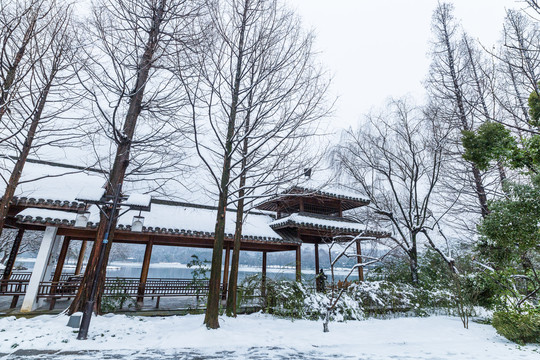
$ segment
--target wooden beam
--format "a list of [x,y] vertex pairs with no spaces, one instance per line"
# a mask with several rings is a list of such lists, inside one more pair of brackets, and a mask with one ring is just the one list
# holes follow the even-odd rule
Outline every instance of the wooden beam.
[[77,262],[75,271],[75,275],[79,275],[81,272],[84,260],[84,257],[87,245],[87,240],[82,240]]
[[262,253],[262,276],[261,293],[263,300],[266,299],[266,287],[267,267],[267,253],[268,252],[264,251]]
[[23,229],[19,229],[14,240],[14,242],[8,259],[4,271],[3,275],[2,280],[9,280],[11,276],[16,258],[17,255],[19,250],[22,239],[24,235],[25,230]]
[[318,243],[316,243],[314,244],[315,250],[315,274],[318,275],[319,271],[319,248]]
[[[57,287],[57,283],[59,282],[65,261],[66,256],[68,251],[69,245],[71,239],[68,237],[64,237],[61,249],[56,266],[52,281],[53,283],[50,291],[52,296],[56,291]],[[53,310],[56,302],[56,298],[52,297],[50,301],[49,310]]]
[[142,307],[144,302],[144,298],[145,286],[148,276],[150,262],[153,245],[153,241],[149,241],[146,246],[140,278],[140,282],[138,291],[137,304],[140,307]]
[[296,281],[300,282],[301,280],[301,246],[298,246],[296,249]]
[[224,268],[223,275],[223,279],[222,283],[223,285],[222,300],[226,300],[227,295],[228,283],[229,272],[230,252],[230,244],[226,245],[225,253]]
[[[357,259],[358,264],[361,264],[362,262],[361,254],[362,255],[361,249],[361,245],[360,240],[356,240],[357,256],[358,261]],[[364,274],[363,267],[359,266],[361,267],[358,267],[358,271],[359,281],[364,281]]]

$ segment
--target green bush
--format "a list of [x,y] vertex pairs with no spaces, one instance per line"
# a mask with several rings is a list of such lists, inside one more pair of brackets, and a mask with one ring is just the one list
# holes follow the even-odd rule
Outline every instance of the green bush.
[[512,341],[520,344],[531,343],[540,343],[540,313],[537,311],[532,311],[520,313],[513,311],[502,311],[494,313],[492,323],[499,334]]

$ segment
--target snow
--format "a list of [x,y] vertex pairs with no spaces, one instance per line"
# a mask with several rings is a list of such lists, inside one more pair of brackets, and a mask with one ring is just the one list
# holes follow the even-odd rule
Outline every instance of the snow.
[[123,202],[124,204],[142,207],[148,207],[151,201],[151,196],[147,194],[137,194],[131,193],[133,194],[130,194],[127,200]]
[[92,201],[96,202],[101,200],[106,190],[102,187],[87,187],[83,189],[82,189],[76,197],[75,199],[77,200],[84,201]]
[[338,220],[324,219],[317,217],[313,217],[299,214],[298,212],[287,217],[282,218],[275,221],[270,224],[271,227],[277,227],[285,224],[290,221],[296,224],[309,224],[317,226],[339,229],[350,229],[362,232],[366,230],[366,226],[360,223],[354,222],[342,221]]
[[[459,318],[440,316],[424,318],[397,318],[389,320],[371,319],[362,321],[330,322],[330,333],[322,333],[322,321],[290,320],[259,313],[250,315],[241,315],[236,318],[220,318],[221,329],[208,331],[203,324],[203,315],[160,317],[143,317],[116,315],[93,317],[87,341],[77,341],[74,329],[67,327],[68,315],[44,315],[28,319],[24,318],[6,317],[0,319],[0,330],[3,339],[0,343],[0,353],[11,353],[23,349],[56,350],[69,351],[96,350],[107,351],[114,358],[136,359],[142,354],[150,358],[178,354],[188,354],[192,356],[177,358],[207,358],[226,353],[226,358],[244,359],[248,358],[281,359],[285,358],[334,359],[341,358],[383,360],[400,358],[412,360],[433,359],[480,360],[539,359],[540,345],[518,346],[499,336],[491,326],[470,322],[470,329],[464,329]],[[95,358],[95,353],[86,358],[80,353],[68,353],[64,359]]]
[[[215,229],[216,214],[216,210],[187,206],[177,206],[152,203],[151,212],[143,212],[145,227],[186,230],[213,233]],[[282,238],[268,225],[274,220],[269,215],[249,214],[246,219],[243,229],[243,236],[264,237],[278,239]],[[26,216],[57,219],[75,220],[76,214],[69,212],[45,209],[27,208],[17,215]],[[123,226],[132,225],[133,217],[139,214],[139,210],[133,210],[126,213],[120,217],[118,224]],[[227,212],[225,233],[229,234],[234,234],[235,228],[235,215],[231,212]],[[89,222],[95,223],[99,223],[99,209],[94,205],[89,208],[90,213]]]
[[74,201],[77,196],[81,193],[82,189],[101,189],[105,181],[105,179],[102,174],[91,172],[86,173],[78,170],[67,168],[31,163],[27,163],[23,171],[21,181],[27,181],[37,179],[39,180],[28,182],[24,182],[18,185],[15,196],[40,199],[38,198],[66,201]]

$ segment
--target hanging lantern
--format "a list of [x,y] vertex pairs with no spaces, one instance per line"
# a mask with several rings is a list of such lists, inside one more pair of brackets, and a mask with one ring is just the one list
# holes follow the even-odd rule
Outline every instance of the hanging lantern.
[[144,221],[144,217],[139,215],[140,216],[134,216],[133,219],[131,229],[131,231],[138,232],[142,232],[143,228]]
[[76,227],[85,228],[87,225],[89,218],[90,214],[91,213],[87,211],[84,211],[77,213],[74,226]]

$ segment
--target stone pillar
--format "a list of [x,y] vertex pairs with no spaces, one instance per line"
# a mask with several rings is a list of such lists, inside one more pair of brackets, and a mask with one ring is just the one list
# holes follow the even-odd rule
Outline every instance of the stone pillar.
[[223,280],[222,284],[223,284],[222,296],[222,300],[226,300],[227,295],[228,283],[229,273],[230,253],[230,246],[228,243],[226,246],[225,254],[224,267],[223,276]]
[[36,301],[40,284],[43,281],[49,281],[50,274],[52,270],[51,254],[53,254],[60,241],[60,237],[56,236],[57,228],[55,227],[47,226],[44,232],[43,237],[29,282],[20,312],[30,312],[36,309],[38,305],[37,301]]

